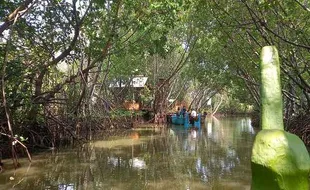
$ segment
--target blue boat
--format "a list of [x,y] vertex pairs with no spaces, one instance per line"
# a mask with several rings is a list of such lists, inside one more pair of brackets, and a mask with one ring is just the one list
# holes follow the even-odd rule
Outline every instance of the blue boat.
[[183,115],[180,115],[174,114],[171,116],[171,120],[172,124],[179,125],[183,125],[185,129],[187,129],[191,127],[195,127],[199,129],[201,128],[201,114],[198,114],[197,116],[198,118],[199,119],[194,122],[194,125],[191,125],[189,121],[189,114],[187,113]]

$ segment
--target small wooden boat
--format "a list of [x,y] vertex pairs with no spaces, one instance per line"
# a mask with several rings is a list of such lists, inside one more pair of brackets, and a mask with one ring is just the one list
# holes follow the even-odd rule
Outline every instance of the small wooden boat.
[[187,129],[191,127],[195,127],[199,129],[201,128],[201,114],[199,114],[197,115],[197,119],[192,126],[190,123],[189,118],[189,114],[187,113],[183,115],[179,115],[175,114],[171,115],[171,123],[177,125],[182,125]]

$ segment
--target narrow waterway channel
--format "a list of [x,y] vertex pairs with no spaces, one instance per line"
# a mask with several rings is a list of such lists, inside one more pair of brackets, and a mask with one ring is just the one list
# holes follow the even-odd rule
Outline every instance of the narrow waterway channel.
[[[155,127],[148,128],[142,126],[133,130],[129,130],[107,135],[98,135],[95,140],[81,148],[48,152],[33,156],[33,160],[31,164],[22,159],[22,168],[15,170],[5,169],[0,175],[0,189],[15,189],[32,190],[41,189],[58,190],[111,189],[115,190],[152,189],[187,190],[210,189],[237,190],[250,189],[251,177],[250,161],[252,144],[256,133],[250,124],[250,118],[207,118],[200,131],[194,132],[184,130],[181,126]],[[11,160],[5,160],[3,164],[10,164]]]

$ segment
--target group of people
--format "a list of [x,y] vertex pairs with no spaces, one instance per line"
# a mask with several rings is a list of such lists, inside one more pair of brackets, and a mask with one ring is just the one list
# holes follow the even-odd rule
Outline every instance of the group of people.
[[[188,112],[189,116],[189,123],[192,125],[194,125],[195,121],[198,121],[198,115],[194,108],[190,109],[192,110],[187,110],[185,106],[181,107],[183,108],[178,107],[177,110],[176,115],[179,117],[183,117],[183,119]],[[166,123],[166,114],[160,110],[156,115],[155,113],[155,123],[159,124],[163,124]]]
[[178,109],[176,115],[177,113],[177,116],[181,117],[185,117],[185,115],[187,112],[186,108],[184,105],[181,110],[179,106],[177,109]]
[[176,114],[180,117],[185,117],[186,112],[187,113],[191,114],[189,116],[189,121],[191,125],[194,125],[194,122],[198,120],[198,116],[196,111],[194,111],[196,110],[192,108],[191,111],[187,111],[185,106],[183,106],[181,110],[179,106],[178,109],[178,110]]

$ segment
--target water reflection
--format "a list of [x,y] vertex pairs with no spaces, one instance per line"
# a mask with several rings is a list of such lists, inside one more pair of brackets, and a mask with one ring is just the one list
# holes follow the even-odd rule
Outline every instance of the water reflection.
[[[21,168],[14,172],[7,170],[0,174],[0,189],[125,189],[239,189],[250,189],[251,174],[250,163],[251,149],[255,133],[248,118],[219,119],[208,117],[202,129],[197,131],[193,130],[187,131],[178,126],[172,126],[168,128],[153,128],[124,131],[119,134],[108,137],[99,136],[96,140],[83,148],[72,151],[62,151],[34,156],[34,161],[29,169]],[[14,176],[15,180],[9,181],[9,176]]]
[[58,190],[74,190],[74,184],[61,184],[59,185],[58,186]]

